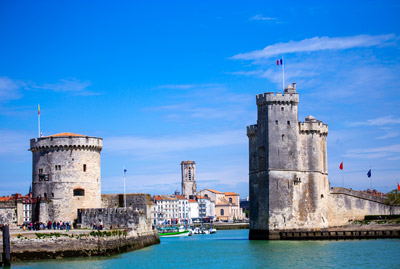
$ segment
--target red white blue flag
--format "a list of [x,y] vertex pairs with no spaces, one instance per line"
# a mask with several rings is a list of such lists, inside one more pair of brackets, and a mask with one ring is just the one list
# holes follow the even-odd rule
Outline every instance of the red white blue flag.
[[279,59],[278,61],[277,59],[277,65],[283,65],[283,59]]

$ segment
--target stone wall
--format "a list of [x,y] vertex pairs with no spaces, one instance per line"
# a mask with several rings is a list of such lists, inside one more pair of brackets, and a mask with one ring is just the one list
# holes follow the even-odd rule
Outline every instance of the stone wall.
[[[72,221],[77,218],[77,208],[97,208],[101,207],[101,182],[100,159],[100,152],[102,148],[102,138],[82,136],[50,136],[30,140],[30,149],[33,155],[32,184],[33,198],[39,197],[46,198],[52,202],[52,209],[49,213],[49,216],[38,220],[45,222],[48,220],[59,220]],[[76,192],[81,189],[81,193]],[[34,216],[35,220],[39,216]]]
[[331,188],[329,198],[329,211],[328,215],[330,227],[346,225],[351,220],[364,220],[365,215],[389,215],[400,214],[400,206],[389,206],[384,203],[385,199],[356,191],[343,188]]
[[[147,214],[150,219],[151,210],[150,208],[151,202],[151,197],[149,194],[133,193],[127,193],[126,196],[126,206],[133,209],[141,210]],[[101,195],[102,207],[105,208],[119,208],[124,207],[124,195],[122,194],[103,194]]]
[[[132,231],[126,234],[112,235],[107,235],[95,236],[84,234],[74,235],[70,233],[66,236],[55,237],[42,239],[35,238],[31,239],[25,239],[25,235],[20,238],[14,237],[11,240],[11,257],[12,261],[34,260],[74,257],[103,256],[108,256],[138,249],[151,245],[160,243],[157,230],[151,230],[153,231],[143,232]],[[114,231],[108,231],[111,233]]]
[[16,209],[15,205],[14,207],[4,207],[0,208],[0,224],[7,224],[11,226],[16,226],[17,222]]

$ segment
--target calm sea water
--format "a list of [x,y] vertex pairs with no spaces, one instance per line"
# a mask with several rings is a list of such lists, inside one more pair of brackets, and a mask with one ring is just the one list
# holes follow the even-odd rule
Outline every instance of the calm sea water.
[[219,231],[215,234],[209,235],[196,235],[189,237],[161,238],[161,244],[128,253],[106,258],[84,258],[53,260],[41,262],[23,263],[15,264],[11,267],[20,268],[136,268],[163,268],[167,267],[190,268],[221,267],[230,268],[263,268],[267,267],[282,268],[338,267],[359,268],[400,268],[400,240],[394,239],[326,241],[247,241],[248,230],[232,230],[230,231]]

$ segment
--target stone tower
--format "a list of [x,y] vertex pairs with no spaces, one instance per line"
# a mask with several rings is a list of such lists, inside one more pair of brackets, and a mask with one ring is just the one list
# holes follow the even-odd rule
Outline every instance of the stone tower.
[[247,126],[247,135],[249,139],[249,184],[250,206],[250,239],[269,239],[276,231],[306,228],[318,228],[327,227],[327,199],[329,192],[329,184],[327,176],[327,160],[326,139],[328,131],[327,125],[311,116],[307,117],[304,123],[298,122],[298,111],[299,95],[296,91],[296,83],[285,88],[284,93],[265,93],[257,96],[258,119],[256,125]]
[[187,199],[191,195],[195,195],[196,193],[195,169],[195,162],[193,161],[194,162],[187,160],[189,161],[183,161],[181,162],[182,182],[182,195],[186,197]]
[[77,208],[101,208],[101,181],[100,152],[102,149],[102,138],[91,137],[69,133],[58,134],[34,139],[30,139],[30,150],[33,155],[32,186],[33,197],[42,200],[47,200],[45,209],[41,204],[39,210],[48,212],[34,212],[34,220],[46,222],[49,220],[54,221],[74,221],[77,217]]

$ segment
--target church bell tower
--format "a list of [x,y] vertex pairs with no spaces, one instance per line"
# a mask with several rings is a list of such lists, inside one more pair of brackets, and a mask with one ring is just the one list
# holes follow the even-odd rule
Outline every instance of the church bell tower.
[[189,161],[182,161],[181,163],[182,183],[182,195],[188,198],[191,196],[196,194],[196,190],[195,171],[195,161],[191,161],[187,160]]

